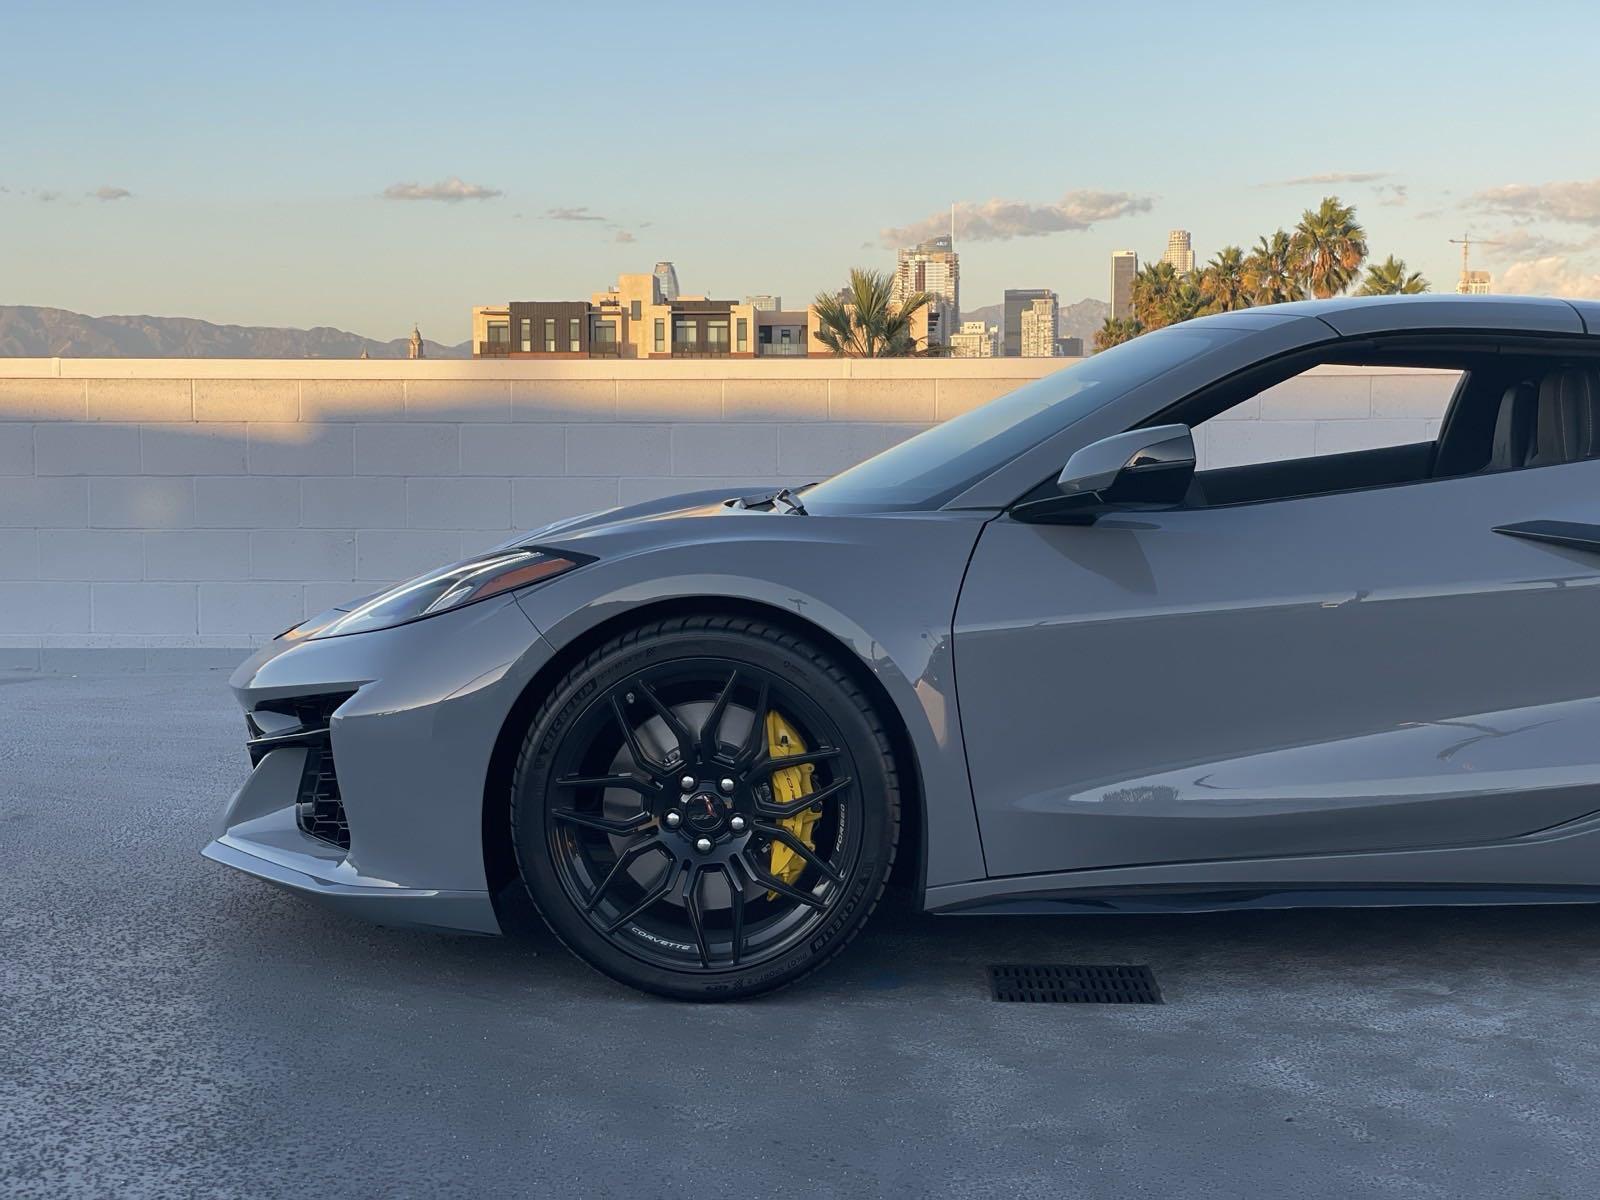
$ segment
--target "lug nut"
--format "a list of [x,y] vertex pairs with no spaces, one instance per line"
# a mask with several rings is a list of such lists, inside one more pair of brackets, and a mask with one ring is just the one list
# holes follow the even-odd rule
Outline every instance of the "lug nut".
[[693,790],[696,781],[693,775],[685,775],[680,778],[681,789],[687,792]]
[[723,778],[720,782],[720,787],[723,793],[730,794],[734,791],[735,785],[735,781],[731,778]]
[[732,831],[736,833],[740,833],[744,831],[746,827],[746,822],[743,816],[739,815],[735,815],[730,818],[729,824]]
[[682,817],[680,813],[676,811],[669,811],[665,817],[665,824],[670,828],[676,829],[681,825]]
[[709,838],[701,837],[696,841],[695,845],[697,850],[702,853],[709,853],[713,847],[713,843]]

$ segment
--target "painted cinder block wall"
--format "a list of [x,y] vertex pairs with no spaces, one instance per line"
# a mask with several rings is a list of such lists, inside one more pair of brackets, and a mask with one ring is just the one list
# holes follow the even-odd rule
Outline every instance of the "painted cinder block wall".
[[[730,488],[822,478],[907,437],[1065,365],[1061,360],[902,361],[800,360],[570,363],[0,359],[0,668],[67,669],[81,661],[137,668],[180,657],[219,664],[313,612],[558,517],[702,487]],[[1216,465],[1421,439],[1435,431],[1454,377],[1440,373],[1325,368],[1273,390],[1196,432],[1203,462]]]

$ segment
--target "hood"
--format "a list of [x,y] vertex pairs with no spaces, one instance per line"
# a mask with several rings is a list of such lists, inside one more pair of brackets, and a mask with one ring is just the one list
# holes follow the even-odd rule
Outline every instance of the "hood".
[[611,526],[621,527],[666,516],[713,516],[724,511],[731,514],[753,511],[728,508],[726,502],[744,495],[776,490],[779,484],[768,488],[730,488],[726,486],[683,493],[561,519],[529,531],[512,536],[492,549],[496,550],[521,545],[528,545]]

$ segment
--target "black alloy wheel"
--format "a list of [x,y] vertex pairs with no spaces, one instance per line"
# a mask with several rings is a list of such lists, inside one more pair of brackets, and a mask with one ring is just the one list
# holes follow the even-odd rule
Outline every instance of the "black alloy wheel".
[[725,617],[680,618],[631,632],[599,648],[558,683],[532,723],[518,766],[513,799],[513,827],[519,863],[534,903],[558,937],[598,969],[634,987],[687,999],[722,999],[754,994],[788,983],[831,957],[858,931],[880,896],[892,862],[898,826],[898,799],[892,755],[878,719],[854,680],[803,639],[759,622]]

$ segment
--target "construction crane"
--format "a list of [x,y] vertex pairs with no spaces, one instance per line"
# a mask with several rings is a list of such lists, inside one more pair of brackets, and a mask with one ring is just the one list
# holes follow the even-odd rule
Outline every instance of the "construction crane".
[[1458,292],[1462,294],[1468,294],[1470,290],[1469,252],[1472,245],[1503,245],[1503,242],[1471,238],[1470,233],[1465,233],[1461,239],[1449,239],[1450,244],[1459,244],[1461,248],[1462,261]]

